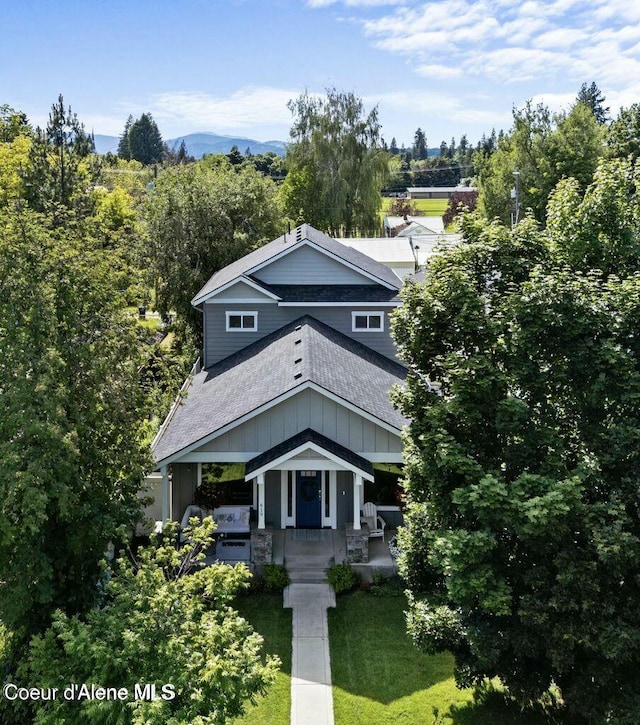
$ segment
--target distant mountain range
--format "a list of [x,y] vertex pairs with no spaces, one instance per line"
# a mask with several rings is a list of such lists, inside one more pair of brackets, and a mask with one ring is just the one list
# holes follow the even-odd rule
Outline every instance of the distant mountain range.
[[[166,140],[167,146],[173,150],[178,150],[183,140],[188,154],[196,158],[200,158],[207,154],[229,153],[232,147],[236,146],[243,155],[248,147],[253,155],[273,152],[281,156],[285,156],[286,144],[280,141],[275,141],[260,142],[249,138],[225,136],[207,132],[191,134],[173,139]],[[117,153],[119,137],[95,134],[94,138],[96,150],[98,154]]]

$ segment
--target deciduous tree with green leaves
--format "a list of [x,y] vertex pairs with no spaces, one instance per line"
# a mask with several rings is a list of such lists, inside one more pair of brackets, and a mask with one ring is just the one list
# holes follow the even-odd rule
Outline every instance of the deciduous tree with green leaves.
[[408,628],[418,645],[428,651],[452,650],[456,658],[458,683],[467,685],[498,676],[523,702],[540,697],[552,684],[557,686],[568,709],[595,722],[635,723],[640,720],[640,462],[640,349],[637,332],[640,315],[640,224],[639,171],[624,161],[601,164],[585,194],[576,179],[560,181],[549,202],[547,227],[543,231],[530,216],[512,230],[471,215],[463,221],[464,243],[433,257],[424,284],[407,284],[403,306],[395,315],[393,333],[409,370],[407,390],[395,393],[401,409],[412,420],[406,440],[406,489],[408,502],[401,569],[413,594]]
[[305,93],[288,104],[294,118],[286,160],[289,173],[281,188],[281,195],[286,213],[298,223],[306,222],[334,236],[350,236],[355,233],[370,234],[379,232],[378,212],[381,206],[381,191],[389,176],[389,155],[382,147],[377,109],[365,113],[363,101],[352,92],[346,93],[330,88],[322,99]]
[[610,125],[606,138],[609,155],[618,158],[630,158],[635,162],[640,156],[640,103],[636,103],[627,108],[622,108],[618,116]]
[[[249,572],[244,566],[213,565],[204,567],[200,563],[206,549],[211,544],[214,525],[210,517],[191,529],[189,541],[179,548],[177,523],[166,523],[162,538],[154,538],[151,545],[130,556],[124,554],[106,574],[102,602],[83,616],[68,616],[58,611],[51,628],[32,642],[28,661],[24,668],[24,679],[44,687],[59,687],[61,692],[68,683],[94,683],[103,687],[126,688],[130,695],[126,700],[68,702],[62,696],[50,703],[37,703],[36,722],[42,725],[62,723],[89,725],[116,722],[126,725],[223,725],[242,713],[247,702],[264,693],[274,679],[279,662],[274,656],[262,657],[262,639],[232,607],[235,594],[248,586]],[[136,686],[144,683],[157,685],[157,700],[134,699]],[[163,692],[163,685],[173,686]]]
[[505,225],[510,223],[515,201],[511,193],[517,184],[513,172],[519,172],[518,190],[519,194],[520,219],[529,208],[540,222],[544,222],[549,195],[561,178],[575,177],[584,189],[590,183],[598,161],[603,156],[603,132],[589,106],[578,101],[568,112],[552,116],[545,105],[528,103],[521,109],[514,109],[514,125],[510,133],[501,139],[495,152],[489,155],[477,151],[473,159],[478,171],[479,207],[488,219],[499,218]]
[[30,135],[31,131],[26,114],[13,108],[6,104],[0,105],[0,143],[9,143],[13,141],[20,135]]
[[189,302],[214,272],[282,233],[280,211],[274,182],[264,177],[252,167],[233,166],[223,157],[214,158],[193,164],[177,166],[166,169],[159,175],[153,191],[148,197],[144,209],[148,230],[149,256],[156,282],[156,306],[163,315],[175,311],[199,341],[201,333],[201,318]]
[[105,251],[101,242],[92,237],[84,223],[62,229],[29,209],[0,212],[0,448],[0,619],[7,625],[17,645],[49,625],[54,608],[72,614],[94,604],[101,556],[118,526],[133,523],[139,515],[138,489],[150,463],[146,431],[140,413],[143,401],[138,379],[141,346],[132,321],[124,316],[118,253]]

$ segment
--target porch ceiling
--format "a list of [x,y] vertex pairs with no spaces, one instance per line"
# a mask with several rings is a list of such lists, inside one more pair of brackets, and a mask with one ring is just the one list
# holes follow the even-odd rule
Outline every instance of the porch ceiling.
[[[348,469],[360,474],[368,480],[373,480],[374,473],[372,464],[364,458],[336,442],[309,428],[297,434],[248,461],[245,470],[245,479],[248,480],[283,462],[292,458],[302,451],[310,448],[322,453],[330,459],[343,465]],[[300,460],[301,466],[304,466],[304,461]]]

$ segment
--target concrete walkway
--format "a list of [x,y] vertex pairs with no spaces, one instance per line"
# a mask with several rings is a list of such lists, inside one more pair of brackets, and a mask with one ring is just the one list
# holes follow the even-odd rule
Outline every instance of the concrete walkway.
[[325,583],[293,583],[284,590],[284,608],[293,608],[292,670],[291,687],[291,725],[334,725],[327,615],[327,607],[336,607],[335,594],[332,587]]

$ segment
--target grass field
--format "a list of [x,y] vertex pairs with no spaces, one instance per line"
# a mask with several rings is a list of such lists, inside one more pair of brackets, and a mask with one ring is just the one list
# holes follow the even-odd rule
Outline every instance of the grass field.
[[[448,205],[448,199],[416,199],[409,202],[417,208],[420,216],[442,216],[446,210]],[[394,199],[387,197],[383,197],[381,212],[383,216],[387,216],[392,203]]]
[[283,609],[282,595],[252,594],[253,595],[238,598],[234,606],[265,639],[264,650],[268,653],[278,655],[283,663],[275,683],[266,696],[260,699],[256,705],[249,705],[247,711],[243,717],[233,720],[233,725],[289,725],[290,713],[290,686],[292,635],[292,609]]
[[518,707],[506,703],[498,691],[489,696],[485,705],[475,701],[471,690],[458,690],[453,679],[453,656],[446,654],[426,656],[414,648],[405,631],[404,611],[406,604],[404,597],[378,596],[358,592],[338,599],[337,609],[329,611],[329,625],[335,720],[335,725],[368,725],[380,723],[387,725],[529,725],[569,724],[569,720],[541,712],[522,714]]

